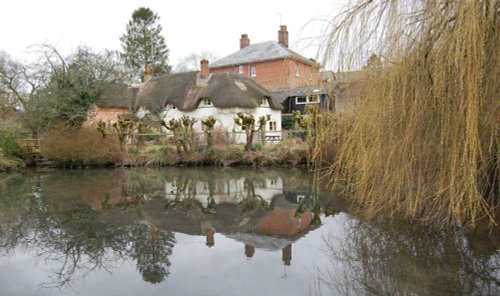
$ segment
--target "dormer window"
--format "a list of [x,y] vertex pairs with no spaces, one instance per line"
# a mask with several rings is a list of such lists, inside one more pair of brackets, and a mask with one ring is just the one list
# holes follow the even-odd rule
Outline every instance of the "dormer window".
[[244,71],[244,68],[241,64],[239,67],[239,74],[242,75],[243,75]]
[[203,99],[203,105],[206,106],[212,106],[212,103],[210,99]]

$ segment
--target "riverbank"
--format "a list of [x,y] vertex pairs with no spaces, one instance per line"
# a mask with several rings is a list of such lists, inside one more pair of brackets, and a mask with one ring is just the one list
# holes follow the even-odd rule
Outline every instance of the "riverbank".
[[17,171],[22,169],[26,167],[25,163],[21,160],[8,158],[0,154],[0,172],[6,172]]
[[244,151],[243,145],[235,145],[208,147],[202,147],[188,154],[176,152],[174,147],[167,146],[163,147],[158,146],[137,148],[129,148],[122,151],[108,150],[103,147],[96,146],[97,151],[101,148],[100,153],[81,153],[77,151],[66,151],[60,148],[56,151],[50,150],[40,152],[40,161],[34,161],[29,157],[23,160],[14,160],[4,157],[0,157],[0,172],[18,171],[28,167],[82,168],[101,167],[153,167],[176,166],[214,166],[221,167],[238,166],[261,167],[303,167],[307,165],[307,147],[302,143],[292,142],[268,146],[255,145],[252,151]]
[[252,150],[245,152],[242,145],[235,145],[224,147],[217,147],[203,148],[188,154],[162,150],[137,153],[127,153],[121,162],[114,163],[114,166],[129,166],[131,167],[144,166],[225,166],[280,167],[307,166],[307,150],[306,146],[301,144],[289,145],[278,144],[278,145],[266,147],[257,146]]

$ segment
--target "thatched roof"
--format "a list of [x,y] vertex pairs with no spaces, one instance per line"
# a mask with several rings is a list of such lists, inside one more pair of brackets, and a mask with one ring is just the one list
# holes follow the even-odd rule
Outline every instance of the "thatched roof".
[[171,104],[181,111],[190,111],[196,109],[202,99],[210,99],[213,105],[218,108],[231,108],[235,107],[246,108],[255,108],[261,106],[261,98],[268,98],[271,109],[282,110],[281,104],[272,97],[268,90],[261,86],[251,78],[241,76],[241,75],[225,73],[211,74],[208,79],[199,79],[199,72],[185,72],[153,78],[146,82],[139,93],[135,106],[135,111],[142,107],[154,113],[161,113],[167,105]]
[[138,92],[138,88],[129,87],[128,85],[124,84],[114,84],[107,87],[101,95],[99,99],[96,103],[97,107],[102,108],[130,108],[134,106],[135,101],[135,97]]
[[245,64],[281,59],[292,59],[297,60],[309,65],[313,65],[314,62],[297,53],[280,43],[275,41],[268,41],[266,42],[258,43],[250,45],[211,64],[209,68],[216,68],[241,65]]

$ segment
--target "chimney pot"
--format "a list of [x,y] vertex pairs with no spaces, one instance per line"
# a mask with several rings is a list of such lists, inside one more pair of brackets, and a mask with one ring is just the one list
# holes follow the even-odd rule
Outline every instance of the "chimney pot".
[[250,39],[249,39],[247,34],[242,34],[240,40],[240,49],[242,49],[250,45]]
[[202,59],[200,62],[201,69],[200,76],[201,79],[206,79],[209,75],[209,61],[205,59]]
[[288,42],[288,33],[286,25],[282,25],[281,24],[280,29],[278,32],[278,42],[286,47],[288,47],[289,43]]

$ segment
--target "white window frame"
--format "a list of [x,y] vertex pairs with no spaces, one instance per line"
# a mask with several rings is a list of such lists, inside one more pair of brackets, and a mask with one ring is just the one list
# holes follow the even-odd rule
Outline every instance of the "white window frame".
[[300,67],[298,63],[296,63],[295,66],[295,75],[296,77],[300,77]]
[[241,65],[239,67],[238,73],[241,75],[245,74],[244,73],[244,67],[245,66]]
[[210,99],[205,98],[204,100],[203,98],[203,106],[213,106],[213,105]]
[[265,98],[261,98],[261,106],[269,106],[269,102],[267,98],[263,97]]
[[277,131],[277,121],[269,121],[269,131]]
[[299,102],[299,98],[304,98],[304,97],[295,97],[295,102],[297,105],[312,104],[319,104],[320,102],[320,98],[318,95],[315,95],[311,96],[306,96],[305,99],[305,102]]
[[256,70],[256,66],[251,66],[250,69],[250,76],[252,77],[256,77],[257,75]]

